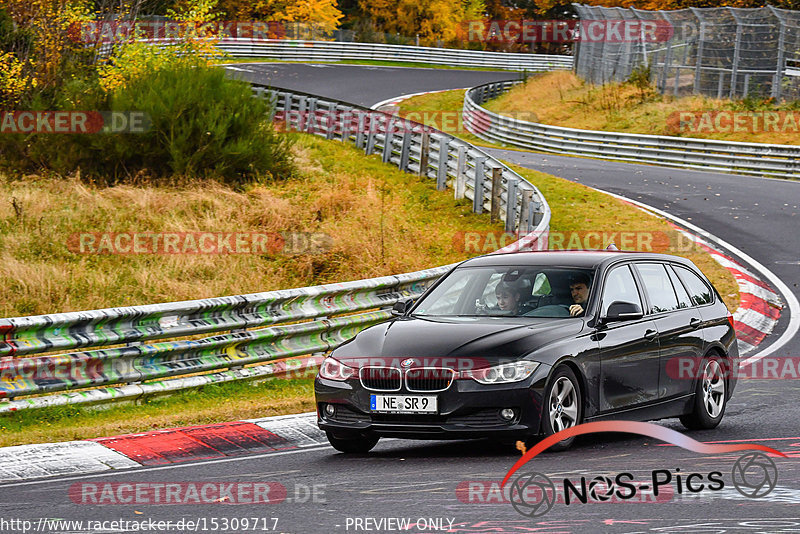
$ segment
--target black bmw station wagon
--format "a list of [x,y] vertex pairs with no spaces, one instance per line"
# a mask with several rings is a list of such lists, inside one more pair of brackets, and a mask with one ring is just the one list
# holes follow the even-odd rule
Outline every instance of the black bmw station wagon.
[[[395,303],[392,320],[368,328],[332,352],[323,362],[315,383],[318,423],[334,448],[343,452],[367,452],[384,436],[420,439],[491,437],[519,439],[537,435],[549,435],[580,423],[605,419],[648,420],[677,417],[690,429],[712,428],[719,424],[734,388],[739,356],[732,318],[716,290],[691,261],[676,256],[614,251],[554,251],[490,255],[464,261],[430,287],[415,303],[405,299]],[[567,448],[572,440],[564,440],[554,448]]]

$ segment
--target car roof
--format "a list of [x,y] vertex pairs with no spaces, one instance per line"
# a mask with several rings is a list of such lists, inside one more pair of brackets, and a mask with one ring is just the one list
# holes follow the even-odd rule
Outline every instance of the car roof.
[[665,254],[622,251],[594,250],[564,250],[560,251],[546,251],[518,252],[502,254],[490,254],[469,259],[461,263],[459,267],[490,266],[536,266],[559,267],[592,268],[593,269],[623,260],[675,261],[688,266],[694,266],[691,262],[681,257]]

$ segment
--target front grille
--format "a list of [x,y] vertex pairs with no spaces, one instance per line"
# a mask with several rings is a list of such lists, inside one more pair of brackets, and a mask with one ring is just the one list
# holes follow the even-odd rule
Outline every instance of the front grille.
[[400,390],[402,382],[401,374],[400,370],[396,368],[378,367],[362,367],[359,373],[361,383],[364,388],[375,391],[383,391],[387,392]]
[[407,370],[405,376],[406,388],[412,392],[424,392],[443,391],[447,389],[455,378],[455,371],[451,369],[425,367],[427,368],[416,368]]

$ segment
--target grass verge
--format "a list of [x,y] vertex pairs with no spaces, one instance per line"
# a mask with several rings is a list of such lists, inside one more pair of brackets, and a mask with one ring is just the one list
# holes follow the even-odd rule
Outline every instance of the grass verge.
[[750,128],[744,123],[738,127],[728,122],[720,122],[721,127],[731,126],[729,132],[711,130],[715,128],[714,123],[693,122],[693,129],[680,128],[680,113],[727,112],[800,111],[800,101],[776,104],[770,100],[747,99],[736,101],[710,98],[698,95],[677,98],[657,93],[652,87],[638,87],[631,83],[613,83],[597,86],[585,82],[569,71],[554,71],[530,78],[526,83],[487,103],[485,108],[500,114],[512,114],[516,112],[534,112],[540,123],[581,129],[644,134],[692,137],[730,141],[781,144],[798,144],[800,124],[782,119],[777,124],[782,128]]
[[[293,152],[299,172],[293,179],[251,185],[241,190],[203,180],[173,186],[150,184],[95,187],[77,178],[29,176],[20,179],[0,178],[0,275],[4,282],[0,288],[0,317],[9,317],[186,300],[307,286],[407,272],[460,261],[464,255],[452,247],[452,236],[457,230],[495,230],[486,217],[473,215],[468,204],[455,202],[451,192],[437,192],[431,183],[383,164],[379,156],[366,157],[352,146],[301,134]],[[309,254],[294,254],[287,248],[264,253],[220,253],[118,254],[95,245],[95,253],[81,252],[79,237],[101,232],[169,234],[183,232],[255,232],[269,235],[292,233],[298,242],[308,235],[329,237],[327,249],[321,247]]]
[[105,407],[59,406],[0,415],[0,447],[31,443],[56,442],[143,432],[165,428],[208,424],[271,416],[314,411],[313,379],[270,379],[260,383],[227,383],[204,386],[201,390],[182,391],[167,397],[149,398],[141,404],[116,404]]

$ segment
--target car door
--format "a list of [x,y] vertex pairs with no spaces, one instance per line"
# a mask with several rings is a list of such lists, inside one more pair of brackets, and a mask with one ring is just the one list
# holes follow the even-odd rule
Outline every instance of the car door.
[[[600,411],[618,410],[637,406],[657,399],[659,380],[659,345],[656,326],[652,319],[646,316],[640,319],[624,320],[603,324],[596,332],[600,349],[601,369],[600,392]],[[616,301],[632,302],[644,310],[643,300],[630,266],[624,263],[608,271],[604,281],[601,299],[601,318],[605,316],[610,304]]]
[[692,306],[688,293],[670,266],[658,262],[636,263],[636,268],[650,303],[650,314],[657,328],[660,348],[659,398],[667,399],[691,394],[693,390],[693,381],[691,376],[681,376],[680,369],[686,368],[684,364],[697,365],[698,358],[703,355],[704,341],[702,334],[702,317],[697,307]]

